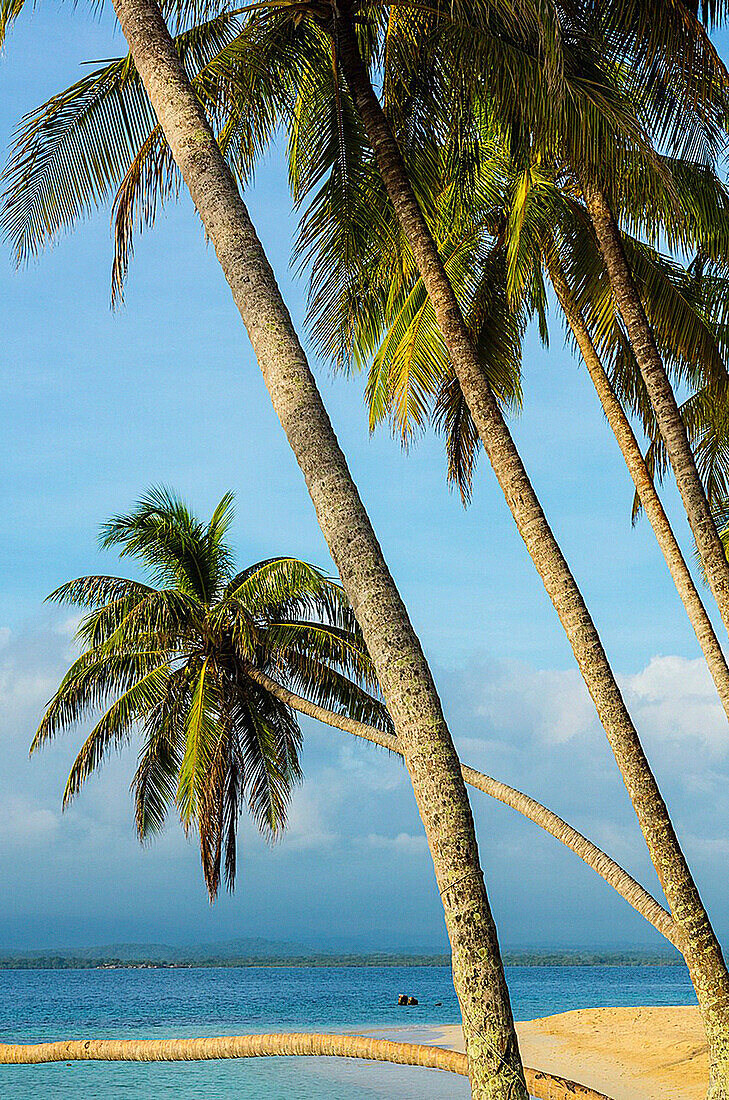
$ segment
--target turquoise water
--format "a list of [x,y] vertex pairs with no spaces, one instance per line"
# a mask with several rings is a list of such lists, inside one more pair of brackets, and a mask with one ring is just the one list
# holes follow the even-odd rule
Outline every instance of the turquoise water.
[[[318,968],[46,971],[0,971],[0,1041],[36,1041],[53,1038],[110,1037],[165,1037],[301,1030],[386,1032],[405,1027],[417,1041],[419,1027],[458,1022],[458,1009],[447,968],[341,968]],[[439,1072],[330,1059],[261,1059],[236,1062],[137,1065],[101,1063],[18,1067],[0,1066],[0,1096],[5,1100],[67,1100],[92,1097],[98,1100],[312,1100],[466,1100],[467,1082]],[[683,1004],[694,1002],[688,975],[681,967],[512,967],[507,972],[516,1018],[526,1019],[576,1008],[606,1005]],[[394,1003],[401,991],[418,997],[420,1005],[404,1009]]]

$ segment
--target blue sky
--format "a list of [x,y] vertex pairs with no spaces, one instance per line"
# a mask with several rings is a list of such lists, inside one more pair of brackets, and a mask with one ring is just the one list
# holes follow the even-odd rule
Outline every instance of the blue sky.
[[[173,825],[156,845],[142,851],[133,837],[128,791],[135,749],[111,761],[67,814],[60,814],[60,794],[74,746],[71,737],[29,762],[26,749],[44,704],[73,653],[70,616],[42,604],[48,591],[74,575],[119,569],[114,557],[96,552],[97,525],[155,483],[172,484],[203,514],[231,487],[237,494],[236,547],[241,563],[283,552],[330,564],[307,493],[273,413],[238,315],[186,198],[138,242],[123,310],[109,311],[110,233],[107,207],[28,268],[15,272],[8,247],[0,249],[0,413],[5,451],[0,500],[6,520],[0,547],[0,743],[2,747],[0,843],[0,946],[38,946],[130,940],[183,941],[258,936],[346,948],[441,948],[445,942],[438,897],[406,774],[398,762],[312,723],[306,726],[305,783],[295,796],[289,835],[272,850],[241,823],[241,874],[237,894],[208,907],[194,848]],[[332,378],[326,364],[313,361],[325,400],[388,559],[428,655],[463,759],[539,797],[605,847],[653,889],[656,883],[614,763],[581,685],[569,650],[487,465],[479,466],[473,505],[467,512],[446,486],[440,442],[427,436],[407,457],[385,431],[368,436],[360,379]],[[549,351],[530,338],[525,359],[525,410],[512,425],[522,456],[597,621],[718,929],[729,935],[729,888],[726,881],[729,738],[697,647],[646,523],[630,527],[631,488],[584,372],[570,356],[556,323]],[[484,867],[503,943],[514,945],[659,944],[657,936],[567,851],[477,792],[473,799]],[[22,113],[79,77],[81,62],[122,52],[112,25],[71,7],[39,6],[23,16],[0,59],[0,137],[4,148]],[[271,153],[247,198],[294,317],[301,324],[306,285],[288,270],[293,219],[281,156]],[[664,494],[688,554],[691,550],[673,492]]]

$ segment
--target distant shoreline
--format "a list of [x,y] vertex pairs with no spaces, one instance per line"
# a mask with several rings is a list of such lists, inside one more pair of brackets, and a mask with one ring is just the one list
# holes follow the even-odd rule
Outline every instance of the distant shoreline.
[[[23,954],[0,956],[0,970],[44,970],[197,969],[394,967],[450,967],[450,958],[446,955],[382,955],[378,954],[226,957],[184,957],[182,951],[177,958],[157,958],[80,955],[27,952]],[[539,967],[583,967],[680,966],[684,961],[679,957],[666,954],[565,952],[529,952],[505,952],[504,959],[506,966]]]

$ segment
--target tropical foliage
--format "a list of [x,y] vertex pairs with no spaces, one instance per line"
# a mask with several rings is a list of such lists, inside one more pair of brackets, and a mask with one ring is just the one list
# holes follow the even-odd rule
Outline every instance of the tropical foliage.
[[275,557],[238,570],[227,537],[233,514],[232,495],[224,496],[206,525],[196,518],[178,497],[164,489],[154,489],[128,514],[115,517],[103,527],[100,543],[140,562],[149,582],[110,576],[85,576],[61,586],[48,599],[86,610],[76,634],[83,649],[50,702],[32,744],[32,752],[60,733],[94,717],[95,721],[74,762],[63,794],[66,806],[110,753],[138,736],[142,744],[132,785],[137,833],[143,841],[163,828],[169,808],[174,805],[185,828],[198,832],[203,873],[211,898],[218,892],[222,869],[231,889],[236,876],[236,839],[239,816],[246,806],[264,835],[275,837],[285,825],[291,790],[300,778],[301,731],[294,711],[250,676],[257,669],[322,706],[385,730],[391,729],[366,648],[342,588],[319,569],[295,558]]

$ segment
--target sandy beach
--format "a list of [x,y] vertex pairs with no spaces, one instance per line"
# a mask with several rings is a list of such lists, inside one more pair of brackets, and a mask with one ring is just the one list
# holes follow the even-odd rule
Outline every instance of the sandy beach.
[[[639,1008],[600,1008],[580,1010],[518,1023],[517,1027],[523,1058],[526,1065],[571,1079],[604,1093],[613,1100],[702,1100],[706,1090],[707,1074],[706,1044],[698,1011],[695,1007],[643,1007]],[[461,1027],[432,1028],[429,1041],[455,1049],[464,1050]]]

